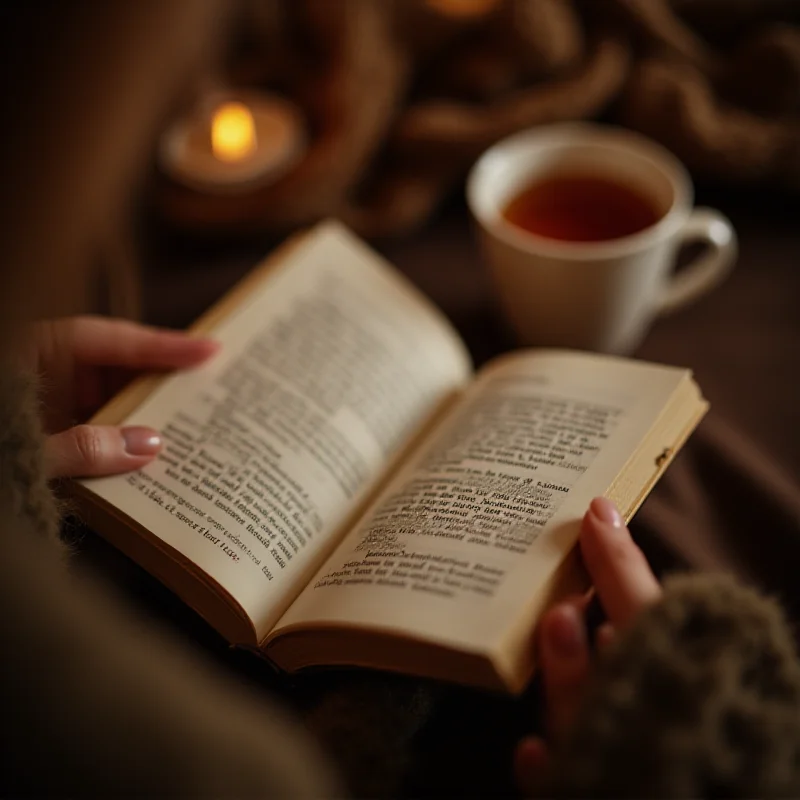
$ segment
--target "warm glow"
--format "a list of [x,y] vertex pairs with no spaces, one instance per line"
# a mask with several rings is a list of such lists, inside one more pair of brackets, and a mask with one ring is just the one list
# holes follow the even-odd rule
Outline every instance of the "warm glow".
[[211,142],[214,155],[221,160],[229,162],[240,161],[253,153],[256,147],[256,136],[254,120],[250,110],[241,102],[225,102],[214,113],[211,125]]
[[429,6],[439,13],[448,16],[458,18],[480,17],[492,11],[498,3],[498,0],[426,0]]

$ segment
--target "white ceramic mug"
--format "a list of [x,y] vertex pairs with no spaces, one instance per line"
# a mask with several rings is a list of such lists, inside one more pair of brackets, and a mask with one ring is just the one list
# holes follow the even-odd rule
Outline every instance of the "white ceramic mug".
[[[719,212],[708,208],[693,209],[693,186],[684,166],[657,143],[627,130],[588,124],[566,124],[542,127],[518,133],[494,145],[477,161],[468,179],[467,196],[470,209],[479,226],[483,248],[502,307],[523,344],[626,353],[637,347],[655,316],[679,308],[715,287],[731,271],[737,255],[737,239],[730,221]],[[508,203],[536,179],[560,175],[603,177],[625,184],[651,200],[660,213],[657,223],[637,233],[616,239],[593,242],[558,241],[531,233],[506,220],[502,213]],[[705,243],[706,249],[691,263],[673,275],[678,247],[689,242]]]

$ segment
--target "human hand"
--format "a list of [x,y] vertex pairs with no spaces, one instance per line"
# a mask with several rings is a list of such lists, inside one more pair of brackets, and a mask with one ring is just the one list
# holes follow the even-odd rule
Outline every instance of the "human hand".
[[[642,552],[633,539],[614,505],[605,498],[595,498],[583,519],[579,542],[583,559],[608,619],[597,631],[597,644],[601,650],[618,632],[624,630],[644,607],[658,600],[661,595],[661,588]],[[549,610],[543,617],[537,633],[537,645],[545,698],[547,734],[551,745],[560,741],[569,731],[581,701],[591,668],[591,656],[584,615],[590,599],[588,595],[568,599]],[[536,794],[550,757],[549,745],[542,738],[530,737],[519,743],[515,756],[515,767],[520,788],[528,795]]]
[[38,323],[34,326],[29,361],[41,378],[43,393],[43,424],[48,436],[45,447],[45,465],[48,478],[101,476],[138,469],[152,460],[161,448],[161,436],[154,429],[140,426],[128,427],[88,425],[83,423],[138,372],[187,368],[201,363],[217,351],[218,345],[211,340],[194,338],[180,332],[153,328],[126,321],[90,316],[82,316]]

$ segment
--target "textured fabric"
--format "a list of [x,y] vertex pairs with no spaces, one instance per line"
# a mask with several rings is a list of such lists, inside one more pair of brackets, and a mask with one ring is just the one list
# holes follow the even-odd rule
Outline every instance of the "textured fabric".
[[421,730],[429,720],[441,692],[440,688],[430,682],[404,676],[359,671],[343,672],[317,676],[318,691],[305,718],[308,727],[324,745],[339,769],[350,793],[357,797],[374,798],[396,797],[405,789],[416,758],[417,741]]
[[120,796],[311,797],[330,796],[338,792],[319,757],[300,732],[273,704],[242,690],[116,604],[112,594],[68,572],[64,549],[57,539],[57,509],[43,478],[40,435],[31,380],[0,371],[0,506],[3,510],[0,532],[0,637],[2,648],[0,691],[0,796]]
[[0,504],[6,524],[15,521],[26,528],[34,536],[48,540],[56,553],[61,547],[58,537],[58,512],[54,497],[46,483],[42,450],[39,444],[41,435],[34,376],[0,368]]
[[568,797],[800,797],[800,669],[788,630],[777,605],[725,577],[689,576],[670,580],[662,601],[642,614],[630,630],[604,656],[556,772],[553,795]]

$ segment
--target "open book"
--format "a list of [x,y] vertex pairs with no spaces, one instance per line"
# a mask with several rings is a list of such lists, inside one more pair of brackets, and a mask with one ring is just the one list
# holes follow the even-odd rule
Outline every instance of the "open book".
[[629,519],[708,407],[688,371],[609,357],[558,351],[523,351],[503,356],[474,374],[465,347],[443,316],[384,261],[339,224],[325,223],[286,244],[200,320],[194,329],[219,339],[223,350],[208,363],[188,372],[140,380],[118,396],[94,420],[103,423],[147,424],[162,430],[166,446],[156,461],[138,473],[79,482],[76,489],[84,519],[101,534],[171,588],[233,644],[260,649],[277,667],[290,671],[312,666],[357,665],[398,671],[514,692],[522,689],[532,673],[531,633],[541,612],[554,596],[584,581],[574,554],[580,519],[594,495],[607,495]]

